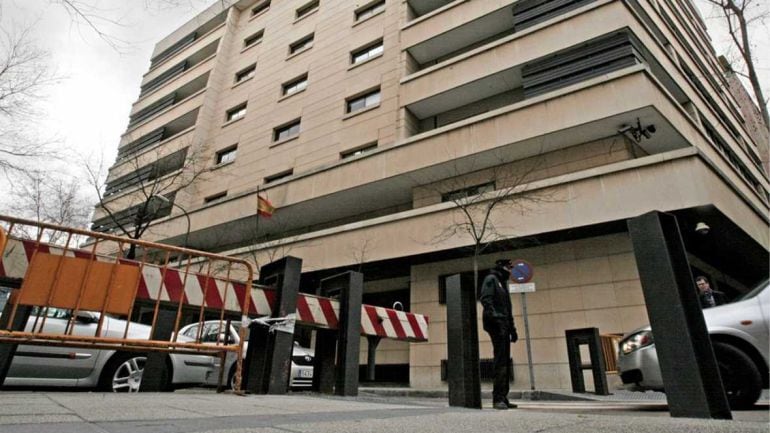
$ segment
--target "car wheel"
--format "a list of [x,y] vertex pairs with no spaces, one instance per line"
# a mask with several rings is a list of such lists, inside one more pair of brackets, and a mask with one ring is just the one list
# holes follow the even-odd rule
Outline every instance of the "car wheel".
[[728,344],[720,342],[714,342],[713,347],[725,391],[731,409],[743,409],[751,407],[759,399],[762,389],[762,382],[761,375],[751,358],[742,351]]
[[235,377],[236,365],[237,364],[233,363],[228,374],[228,376],[227,387],[230,389],[234,389],[235,381]]
[[142,375],[147,358],[145,354],[117,354],[107,363],[100,377],[99,389],[108,392],[138,392],[141,384]]
[[[236,363],[233,363],[228,374],[227,387],[232,390],[236,389],[235,388],[235,381]],[[245,386],[243,374],[245,373],[245,368],[246,364],[244,360],[241,382],[241,391],[245,390]]]

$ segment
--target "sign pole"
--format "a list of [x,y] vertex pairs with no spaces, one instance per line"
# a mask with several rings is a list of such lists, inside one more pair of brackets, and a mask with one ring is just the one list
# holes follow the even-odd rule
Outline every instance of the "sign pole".
[[535,283],[531,282],[534,272],[532,265],[524,260],[518,259],[511,262],[511,279],[513,282],[509,284],[509,293],[521,293],[522,310],[522,314],[524,322],[526,347],[527,351],[529,377],[531,385],[531,390],[535,391],[535,382],[532,358],[531,342],[529,328],[526,298],[526,292],[536,292]]
[[531,390],[535,391],[535,380],[533,367],[530,334],[528,320],[527,306],[526,299],[526,293],[522,291],[521,295],[522,309],[522,314],[524,323],[525,333],[525,337],[527,353],[529,375],[531,386]]

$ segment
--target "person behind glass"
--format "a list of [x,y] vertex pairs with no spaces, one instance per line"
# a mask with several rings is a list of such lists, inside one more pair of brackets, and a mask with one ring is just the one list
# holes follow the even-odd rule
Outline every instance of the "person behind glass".
[[723,304],[721,297],[722,293],[712,289],[707,278],[703,276],[698,276],[695,280],[698,291],[698,296],[702,309],[710,308],[719,305]]
[[495,266],[483,281],[480,296],[480,301],[483,307],[483,328],[489,335],[493,344],[494,367],[493,400],[493,408],[498,409],[516,408],[517,406],[509,402],[507,397],[509,390],[510,364],[510,344],[518,340],[517,332],[513,322],[512,306],[507,284],[510,273],[511,263],[509,259],[496,260]]

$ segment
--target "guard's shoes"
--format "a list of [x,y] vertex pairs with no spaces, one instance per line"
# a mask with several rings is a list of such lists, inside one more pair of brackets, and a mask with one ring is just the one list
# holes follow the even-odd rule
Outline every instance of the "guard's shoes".
[[514,409],[518,407],[516,404],[511,403],[507,400],[503,403],[507,405],[507,408]]
[[493,403],[493,408],[499,410],[506,410],[510,407],[509,406],[506,402],[497,402]]

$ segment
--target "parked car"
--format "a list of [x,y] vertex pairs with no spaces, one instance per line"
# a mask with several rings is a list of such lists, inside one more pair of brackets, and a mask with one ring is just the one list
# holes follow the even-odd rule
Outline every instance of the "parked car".
[[[139,388],[146,359],[146,354],[141,352],[121,351],[103,349],[28,345],[19,345],[15,354],[5,381],[6,386],[35,386],[94,387],[100,390],[118,392],[137,392]],[[170,354],[171,374],[169,386],[176,386],[202,383],[211,364],[211,356],[182,354]],[[71,315],[70,310],[47,308],[43,332],[53,334],[63,334]],[[83,335],[94,336],[99,318],[99,313],[81,311],[74,322],[73,335]],[[104,316],[102,336],[122,339],[127,322],[116,318]],[[131,339],[149,339],[151,326],[131,322],[127,337]],[[37,315],[35,310],[27,323],[26,331],[31,332]],[[186,337],[180,337],[179,341],[192,341]]]
[[[768,388],[768,366],[770,359],[770,291],[767,280],[732,303],[703,310],[705,320],[729,403],[732,409],[749,407],[757,401],[763,388]],[[643,389],[663,390],[663,382],[651,328],[647,326],[625,335],[619,344],[618,367],[623,384],[635,384]]]
[[[293,349],[290,378],[290,388],[308,388],[312,386],[314,353],[312,349],[302,347],[295,340]],[[227,337],[229,342],[237,343],[239,339],[240,322],[232,322],[228,331],[229,337],[224,330],[226,323],[217,320],[203,322],[203,330],[201,334],[201,341],[214,344],[218,341],[223,342]],[[217,385],[220,371],[220,359],[212,356],[212,361],[205,375],[204,384],[211,385]],[[225,362],[225,369],[228,387],[233,387],[236,358],[235,354],[228,352]],[[179,334],[191,339],[196,339],[201,323],[194,323],[180,329]],[[244,357],[248,346],[247,342],[244,346]]]

